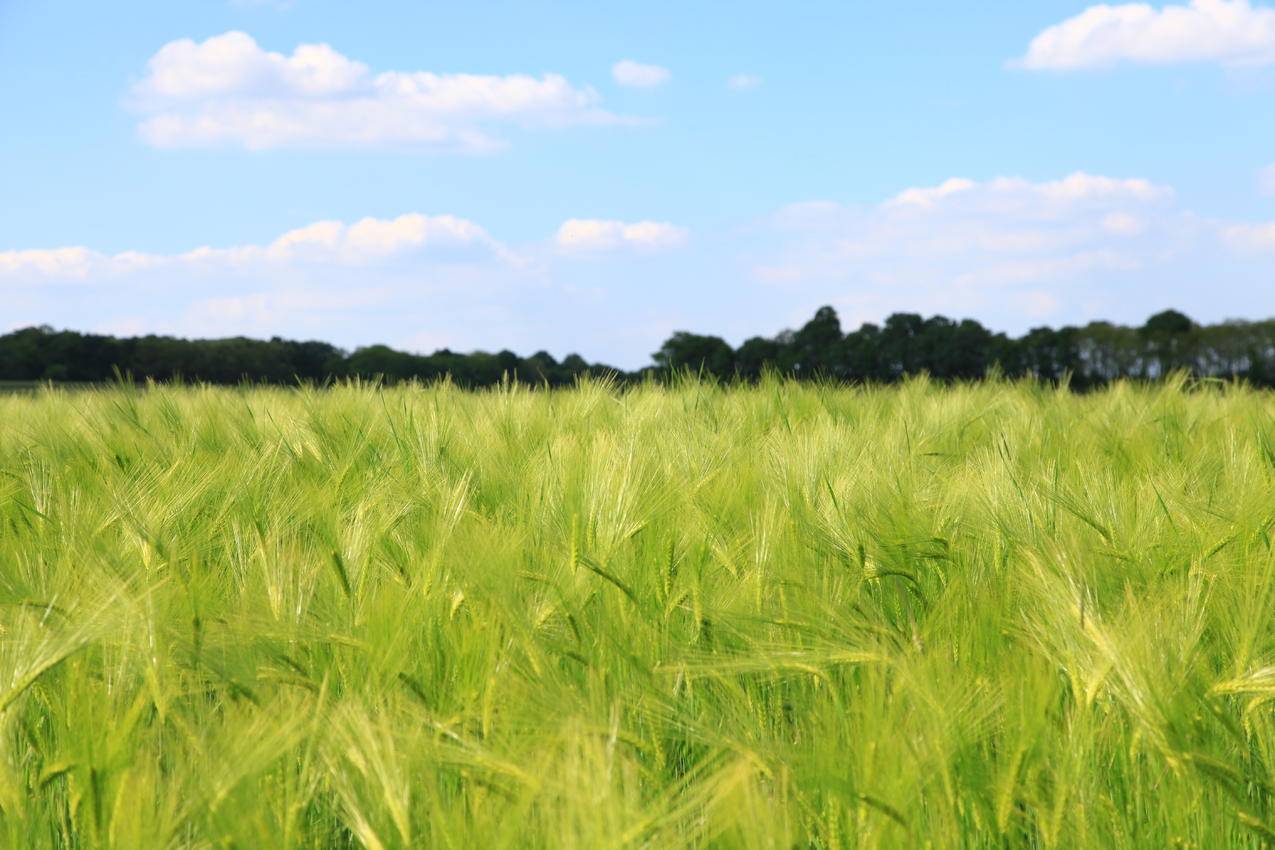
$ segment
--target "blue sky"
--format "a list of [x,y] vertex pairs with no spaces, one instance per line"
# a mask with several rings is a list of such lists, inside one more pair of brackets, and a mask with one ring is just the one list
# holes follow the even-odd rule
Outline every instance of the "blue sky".
[[1202,320],[1275,316],[1275,6],[1239,0],[1091,8],[1083,3],[543,3],[83,2],[0,0],[0,330],[36,323],[107,332],[314,337],[350,345],[573,351],[622,366],[640,366],[673,329],[720,333],[733,342],[802,323],[821,304],[834,304],[849,327],[900,310],[974,317],[1001,331],[1101,318],[1133,322],[1172,305]]

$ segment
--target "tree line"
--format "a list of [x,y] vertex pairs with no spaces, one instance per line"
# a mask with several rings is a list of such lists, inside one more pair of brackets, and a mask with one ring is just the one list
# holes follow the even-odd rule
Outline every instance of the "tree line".
[[1087,389],[1123,378],[1153,380],[1180,369],[1202,377],[1239,378],[1258,386],[1275,387],[1275,321],[1232,321],[1202,326],[1174,309],[1158,313],[1136,328],[1099,321],[1080,326],[1039,327],[1017,337],[990,331],[976,321],[901,312],[846,333],[833,307],[821,307],[804,326],[769,337],[752,337],[735,349],[721,337],[677,331],[652,355],[652,365],[630,373],[571,354],[559,361],[544,350],[524,358],[510,351],[458,353],[443,348],[431,354],[413,354],[378,344],[347,351],[325,342],[244,338],[192,340],[156,335],[122,338],[32,326],[0,336],[0,381],[107,382],[126,376],[136,380],[209,382],[214,384],[319,382],[354,377],[387,381],[450,379],[465,387],[491,386],[508,379],[536,385],[565,386],[586,375],[608,375],[626,382],[688,370],[721,380],[755,380],[768,371],[797,378],[821,378],[854,382],[891,382],[923,372],[938,380],[978,380],[993,372],[1054,382],[1067,378],[1073,388]]

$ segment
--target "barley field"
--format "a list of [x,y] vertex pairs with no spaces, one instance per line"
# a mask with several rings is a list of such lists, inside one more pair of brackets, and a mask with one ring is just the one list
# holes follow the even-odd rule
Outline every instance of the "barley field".
[[0,395],[0,845],[9,848],[476,848],[784,848],[1256,848],[1275,841],[1275,395],[1184,378],[1081,395],[1028,383],[843,388],[768,380],[749,388],[693,382],[622,389],[598,381],[561,391],[348,385],[324,389],[129,387]]

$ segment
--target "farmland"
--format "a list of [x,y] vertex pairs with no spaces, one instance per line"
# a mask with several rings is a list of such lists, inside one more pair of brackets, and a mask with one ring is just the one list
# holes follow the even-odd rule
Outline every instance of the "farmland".
[[581,384],[569,390],[344,384],[325,389],[124,387],[0,395],[0,846],[15,848],[811,848],[1256,848],[1275,839],[1275,398],[1266,392],[1178,378],[1155,385],[1116,384],[1088,395],[1022,381],[856,388],[766,380],[754,386]]

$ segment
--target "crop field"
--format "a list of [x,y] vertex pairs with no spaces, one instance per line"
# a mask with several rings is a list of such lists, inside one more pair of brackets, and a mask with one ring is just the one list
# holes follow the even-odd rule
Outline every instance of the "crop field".
[[892,388],[843,388],[768,380],[749,388],[693,382],[622,389],[598,381],[559,391],[345,384],[324,390],[172,387],[52,390],[0,396],[0,845],[9,848],[475,848],[777,848],[1258,848],[1275,840],[1275,395],[1181,378],[1155,386],[1119,384],[1093,395],[1006,381],[946,388],[920,379]]

